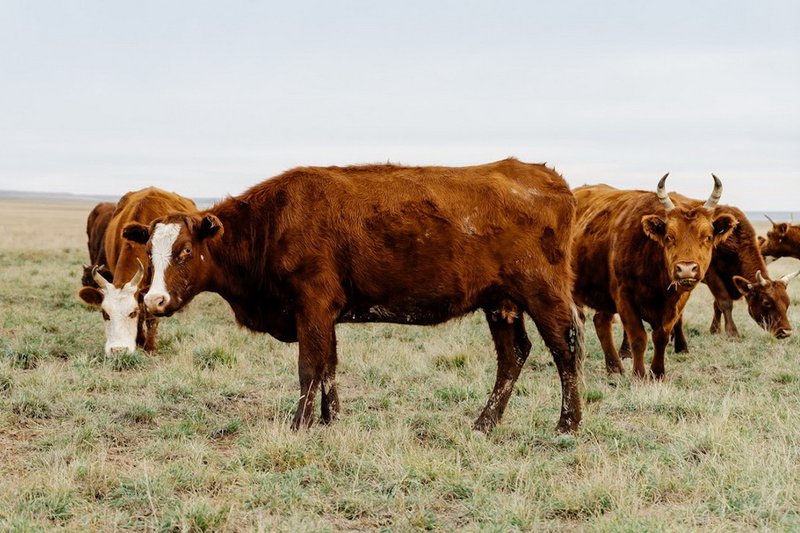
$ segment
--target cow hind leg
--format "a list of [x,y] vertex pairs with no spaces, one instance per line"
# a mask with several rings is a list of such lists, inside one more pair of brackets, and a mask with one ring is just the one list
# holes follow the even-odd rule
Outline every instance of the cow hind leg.
[[654,327],[652,333],[652,337],[654,345],[654,352],[653,359],[651,363],[651,373],[652,377],[659,380],[663,378],[665,373],[664,358],[666,349],[669,339],[669,331],[661,327]]
[[601,311],[597,311],[594,316],[593,320],[596,332],[605,356],[606,369],[608,373],[615,373],[624,374],[624,367],[619,355],[614,344],[612,328],[612,324],[614,313],[610,313]]
[[674,342],[674,349],[675,353],[684,353],[689,351],[688,346],[687,339],[686,339],[682,324],[682,316],[678,318],[672,330],[672,335]]
[[720,333],[721,329],[721,319],[722,313],[719,304],[716,299],[713,303],[713,313],[712,322],[710,328],[710,333],[715,334]]
[[568,287],[561,293],[556,293],[552,290],[544,290],[536,293],[528,299],[528,309],[545,344],[551,352],[558,371],[562,389],[561,410],[557,430],[564,433],[577,431],[581,418],[581,405],[578,384],[582,377],[582,366],[584,354],[583,325],[569,294]]
[[623,336],[621,344],[618,352],[621,359],[630,359],[632,356],[631,348],[627,333],[625,333],[623,328]]
[[526,334],[522,315],[510,316],[486,308],[485,312],[497,354],[497,368],[495,385],[484,409],[474,424],[474,429],[480,431],[487,432],[494,428],[501,418],[509,400],[513,387],[530,352],[531,344]]
[[627,338],[629,339],[632,353],[633,365],[633,376],[637,378],[644,378],[646,375],[644,364],[644,356],[647,346],[647,334],[640,318],[633,309],[627,302],[622,302],[622,305],[618,305],[619,312]]

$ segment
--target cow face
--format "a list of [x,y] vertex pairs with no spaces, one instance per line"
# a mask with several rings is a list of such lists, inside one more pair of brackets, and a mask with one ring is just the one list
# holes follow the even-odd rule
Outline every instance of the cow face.
[[137,297],[138,288],[144,273],[144,269],[140,261],[138,268],[132,279],[119,288],[99,274],[97,266],[93,269],[92,276],[97,286],[84,286],[79,292],[79,297],[89,305],[100,307],[104,321],[106,334],[105,351],[107,357],[135,351],[140,308]]
[[150,287],[144,298],[144,303],[148,311],[158,316],[169,316],[184,306],[205,287],[210,275],[212,257],[207,248],[210,242],[221,237],[223,231],[222,224],[215,215],[169,215],[153,222],[149,228],[140,224],[130,224],[123,230],[123,236],[136,242],[147,243],[147,248],[151,261],[153,274]]
[[797,258],[800,254],[800,226],[791,225],[787,223],[775,223],[770,219],[773,228],[768,231],[766,239],[759,239],[762,255],[776,258],[789,256]]
[[763,328],[779,338],[789,337],[792,333],[792,327],[787,316],[787,312],[789,305],[789,297],[787,291],[788,282],[798,275],[799,271],[774,281],[763,278],[759,270],[752,282],[741,276],[734,276],[733,280],[736,286],[746,299],[749,314]]
[[664,189],[665,175],[659,182],[657,190],[658,197],[665,209],[664,214],[653,214],[642,217],[641,222],[645,234],[663,247],[665,264],[670,277],[670,288],[674,287],[679,290],[692,290],[704,277],[710,263],[714,247],[728,237],[739,222],[730,214],[715,214],[715,207],[721,195],[722,184],[714,175],[715,187],[708,201],[701,207],[688,208],[675,206]]

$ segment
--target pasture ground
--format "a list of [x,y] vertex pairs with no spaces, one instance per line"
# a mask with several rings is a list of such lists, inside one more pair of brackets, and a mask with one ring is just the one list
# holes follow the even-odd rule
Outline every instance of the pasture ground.
[[[798,336],[779,342],[755,326],[740,301],[735,314],[743,339],[707,335],[712,300],[704,285],[695,291],[685,316],[691,353],[667,356],[667,379],[661,383],[632,383],[630,377],[607,377],[591,320],[587,320],[587,355],[583,426],[578,437],[556,435],[560,390],[556,371],[529,319],[528,326],[534,346],[500,426],[488,437],[470,430],[492,387],[496,364],[488,329],[479,314],[433,328],[374,325],[338,326],[342,416],[334,425],[293,433],[288,428],[297,397],[296,347],[236,327],[228,306],[216,295],[201,295],[185,312],[161,321],[158,356],[136,354],[113,360],[104,357],[102,317],[77,299],[82,262],[86,262],[85,219],[92,204],[3,202],[0,211],[0,530],[162,530],[166,531],[313,530],[585,530],[626,531],[800,529],[800,365]],[[781,260],[770,267],[772,275],[799,268],[795,261]],[[794,281],[791,316],[798,324],[800,281]]]

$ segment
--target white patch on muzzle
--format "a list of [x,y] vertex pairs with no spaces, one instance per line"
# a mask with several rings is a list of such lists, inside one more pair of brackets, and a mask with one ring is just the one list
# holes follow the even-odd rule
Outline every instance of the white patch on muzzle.
[[104,297],[101,307],[109,317],[105,322],[106,337],[105,352],[108,356],[114,355],[118,352],[133,352],[136,348],[136,342],[138,322],[138,315],[133,313],[138,310],[138,303],[136,299],[136,293],[137,287],[127,284],[121,288],[117,288],[110,284],[103,289]]
[[168,224],[157,223],[151,238],[151,259],[153,274],[151,286],[144,298],[144,302],[148,309],[155,311],[169,303],[170,297],[165,281],[166,270],[171,262],[173,246],[180,232],[180,226],[174,223]]

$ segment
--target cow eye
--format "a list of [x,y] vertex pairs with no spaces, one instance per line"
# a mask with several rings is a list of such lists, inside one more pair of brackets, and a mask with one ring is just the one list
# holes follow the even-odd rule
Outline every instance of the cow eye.
[[762,306],[766,308],[768,308],[772,307],[771,301],[765,300],[762,302]]
[[134,310],[128,315],[130,319],[131,318],[136,318],[138,315],[138,310]]
[[110,320],[110,316],[108,314],[105,310],[102,310],[102,313],[103,319],[107,321]]
[[185,255],[189,255],[192,251],[191,247],[188,247],[188,246],[183,249],[183,254]]
[[711,242],[713,238],[714,237],[710,235],[706,237],[706,241],[709,242]]

